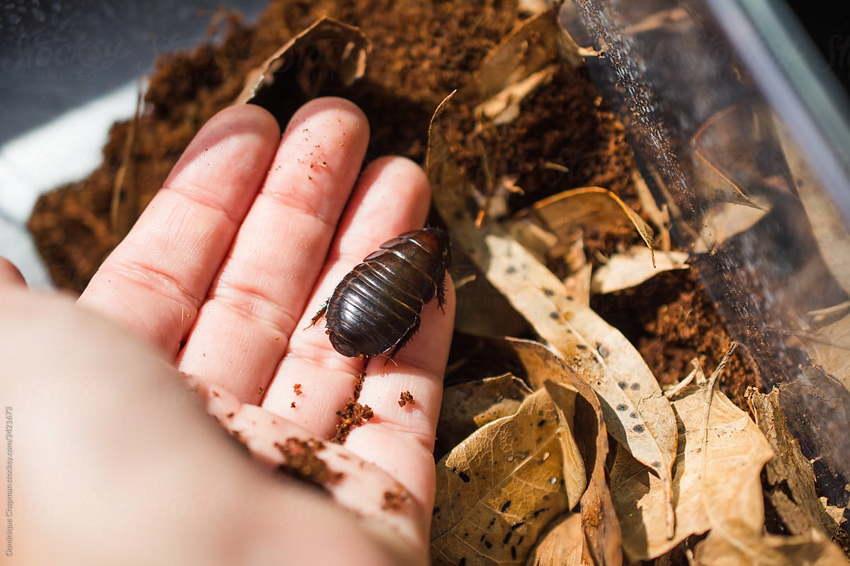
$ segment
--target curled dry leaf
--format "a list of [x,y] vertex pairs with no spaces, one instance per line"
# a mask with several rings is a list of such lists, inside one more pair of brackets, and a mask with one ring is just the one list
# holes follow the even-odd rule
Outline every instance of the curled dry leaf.
[[566,191],[540,201],[531,208],[532,217],[538,218],[547,228],[556,234],[561,242],[572,242],[575,231],[590,227],[603,232],[632,227],[637,231],[650,250],[653,250],[654,230],[633,210],[612,192],[600,187],[587,187]]
[[458,93],[459,98],[480,101],[474,112],[482,120],[499,124],[509,123],[517,117],[522,100],[542,84],[550,80],[562,58],[574,64],[580,64],[582,59],[578,48],[558,22],[556,11],[551,9],[542,12],[525,21],[494,47],[483,61],[468,86]]
[[700,176],[698,195],[714,203],[726,202],[745,205],[758,206],[751,197],[767,188],[775,191],[790,193],[788,169],[782,156],[782,150],[774,127],[773,114],[765,104],[740,103],[731,105],[713,115],[701,126],[691,140],[692,150],[706,168]]
[[631,176],[632,183],[635,188],[642,211],[648,216],[658,232],[655,238],[654,244],[657,250],[666,251],[670,251],[671,247],[671,239],[670,235],[671,221],[669,211],[665,202],[660,208],[656,201],[643,176],[638,171],[634,171]]
[[794,427],[793,431],[800,441],[803,452],[810,457],[814,455],[827,456],[818,459],[816,463],[821,492],[832,501],[837,502],[847,501],[846,483],[843,472],[846,468],[847,454],[845,443],[837,441],[847,437],[847,424],[850,420],[850,393],[843,385],[827,374],[819,367],[803,363],[799,368],[800,372],[799,380],[778,385],[780,403],[790,425]]
[[540,534],[553,518],[570,508],[565,487],[564,464],[561,442],[576,443],[573,438],[565,439],[557,407],[546,390],[538,390],[523,401],[516,414],[492,422],[479,429],[437,463],[437,491],[432,523],[432,552],[434,565],[477,565],[522,564]]
[[594,293],[605,294],[635,287],[657,275],[663,272],[680,269],[687,269],[688,254],[684,252],[658,252],[654,253],[655,265],[653,265],[652,251],[642,247],[633,247],[625,253],[611,255],[608,259],[607,263],[597,268],[592,277],[591,289]]
[[136,112],[130,122],[129,128],[122,153],[121,164],[115,174],[110,209],[110,223],[112,232],[120,239],[124,238],[129,232],[139,215],[139,208],[140,202],[138,186],[136,182],[136,161],[133,153],[138,125],[143,109],[143,91],[140,86],[137,98]]
[[479,336],[527,335],[528,331],[528,324],[503,296],[494,288],[473,262],[457,247],[453,245],[452,254],[452,277],[457,282],[456,299],[456,318],[455,329],[460,331]]
[[850,314],[840,319],[820,327],[811,332],[798,332],[794,333],[806,346],[806,350],[812,360],[820,366],[827,373],[840,382],[846,389],[850,389]]
[[369,41],[359,29],[328,18],[323,18],[295,37],[265,61],[263,65],[248,73],[244,88],[233,104],[253,103],[269,110],[281,124],[286,124],[289,118],[302,103],[322,95],[332,94],[351,85],[365,74],[367,55],[370,49]]
[[577,514],[568,514],[555,520],[546,532],[542,535],[541,539],[531,552],[526,562],[526,566],[581,566],[585,564],[593,564],[592,559],[585,555],[586,550],[581,525],[581,516]]
[[818,499],[815,487],[815,477],[811,463],[801,452],[799,442],[788,429],[787,421],[779,399],[779,389],[772,390],[770,394],[765,395],[751,388],[746,394],[752,412],[758,425],[773,448],[776,456],[765,465],[766,495],[791,535],[804,535],[814,528],[824,530],[820,515],[821,504]]
[[696,254],[710,253],[735,236],[744,232],[754,226],[766,216],[770,210],[770,205],[765,203],[755,206],[730,203],[720,203],[710,207],[703,219],[702,231],[698,234],[692,251]]
[[828,499],[824,496],[820,496],[819,501],[821,506],[820,511],[821,521],[827,536],[832,540],[838,535],[840,529],[844,529],[847,522],[845,515],[846,508],[829,504]]
[[509,373],[500,376],[472,381],[446,387],[444,391],[437,431],[438,452],[445,453],[459,444],[477,429],[492,421],[515,414],[524,399],[532,392],[522,380]]
[[754,532],[744,525],[733,523],[723,530],[712,531],[706,539],[697,545],[694,561],[694,566],[844,566],[850,564],[841,549],[818,530],[812,530],[804,535],[791,536],[765,535],[758,531]]
[[432,122],[429,141],[428,170],[434,193],[435,204],[452,232],[456,242],[484,272],[488,279],[529,322],[537,333],[557,350],[571,367],[588,382],[599,397],[609,432],[641,461],[653,468],[666,486],[668,513],[665,522],[668,534],[672,537],[674,520],[672,502],[672,466],[676,451],[677,434],[675,417],[653,374],[632,344],[617,330],[609,325],[593,311],[567,295],[560,280],[521,246],[506,236],[500,227],[489,222],[483,229],[477,229],[465,205],[473,189],[453,161],[438,120],[445,102],[438,109]]
[[831,198],[784,126],[780,121],[775,120],[776,128],[795,183],[796,191],[805,210],[815,239],[824,261],[838,283],[845,291],[850,292],[850,233],[840,212]]
[[515,339],[506,339],[504,343],[517,357],[533,387],[546,387],[551,392],[555,390],[548,383],[554,381],[576,390],[583,403],[577,402],[574,425],[575,437],[585,458],[585,465],[590,471],[587,488],[581,498],[582,529],[585,539],[585,555],[589,555],[596,566],[620,566],[622,562],[622,551],[620,525],[616,516],[606,478],[606,464],[609,451],[607,431],[601,406],[596,394],[580,376],[567,367],[563,360],[550,350],[537,342]]
[[[661,556],[689,536],[713,529],[723,532],[735,525],[745,525],[754,532],[761,533],[764,519],[760,473],[765,463],[773,457],[773,450],[754,422],[721,392],[713,389],[710,384],[688,386],[674,399],[673,405],[679,424],[679,450],[674,467],[674,487],[677,520],[675,536],[669,539],[659,526],[666,514],[664,486],[646,467],[624,451],[618,451],[611,477],[612,494],[623,528],[623,544],[627,557],[633,561],[644,560]],[[711,391],[708,419],[706,413],[709,387]]]

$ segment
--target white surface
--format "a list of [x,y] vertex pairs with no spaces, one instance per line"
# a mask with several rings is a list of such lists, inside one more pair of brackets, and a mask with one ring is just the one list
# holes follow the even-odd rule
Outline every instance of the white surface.
[[64,184],[84,179],[102,162],[102,148],[107,139],[109,128],[115,121],[128,119],[134,114],[140,85],[135,81],[67,113],[51,122],[16,138],[0,147],[0,253],[18,266],[32,287],[50,287],[51,283],[26,229],[26,222],[39,195]]

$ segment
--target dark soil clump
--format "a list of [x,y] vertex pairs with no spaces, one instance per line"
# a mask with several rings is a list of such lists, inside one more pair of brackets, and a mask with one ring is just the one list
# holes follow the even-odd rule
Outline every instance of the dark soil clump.
[[286,459],[286,463],[280,466],[279,470],[284,473],[323,488],[329,484],[337,483],[342,480],[344,474],[330,471],[324,461],[319,458],[317,454],[324,448],[324,443],[312,440],[306,441],[295,438],[288,438],[284,444],[278,444],[277,447]]

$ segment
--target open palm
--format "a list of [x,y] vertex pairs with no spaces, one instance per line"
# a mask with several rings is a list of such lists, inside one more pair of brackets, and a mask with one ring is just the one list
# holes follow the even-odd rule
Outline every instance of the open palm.
[[[270,448],[290,435],[326,440],[334,436],[339,418],[336,414],[354,394],[355,375],[367,370],[359,400],[373,409],[374,417],[350,434],[344,448],[405,487],[417,511],[399,516],[400,528],[425,542],[434,492],[433,445],[454,313],[454,296],[450,282],[445,316],[433,301],[422,313],[422,330],[392,362],[344,358],[333,350],[321,324],[307,330],[310,320],[346,272],[387,239],[424,224],[430,196],[427,178],[418,166],[403,158],[379,158],[359,174],[369,137],[367,119],[357,107],[342,99],[324,98],[301,107],[281,136],[273,116],[251,104],[225,109],[203,127],[128,236],[102,266],[78,302],[126,326],[160,349],[206,396],[210,409],[226,426],[250,438],[247,444],[258,457],[275,460]],[[386,482],[376,481],[342,496],[350,507],[379,508]],[[408,390],[416,405],[399,406],[399,395]]]

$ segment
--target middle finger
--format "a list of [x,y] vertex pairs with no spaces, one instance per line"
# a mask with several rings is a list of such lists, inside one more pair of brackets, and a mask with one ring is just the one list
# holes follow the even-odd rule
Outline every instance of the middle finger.
[[368,123],[362,112],[352,103],[335,97],[313,100],[296,112],[282,136],[280,145],[264,185],[239,230],[203,305],[178,361],[179,370],[227,388],[244,402],[258,403],[262,397],[264,384],[268,383],[285,350],[321,269],[338,220],[357,177],[368,142]]

